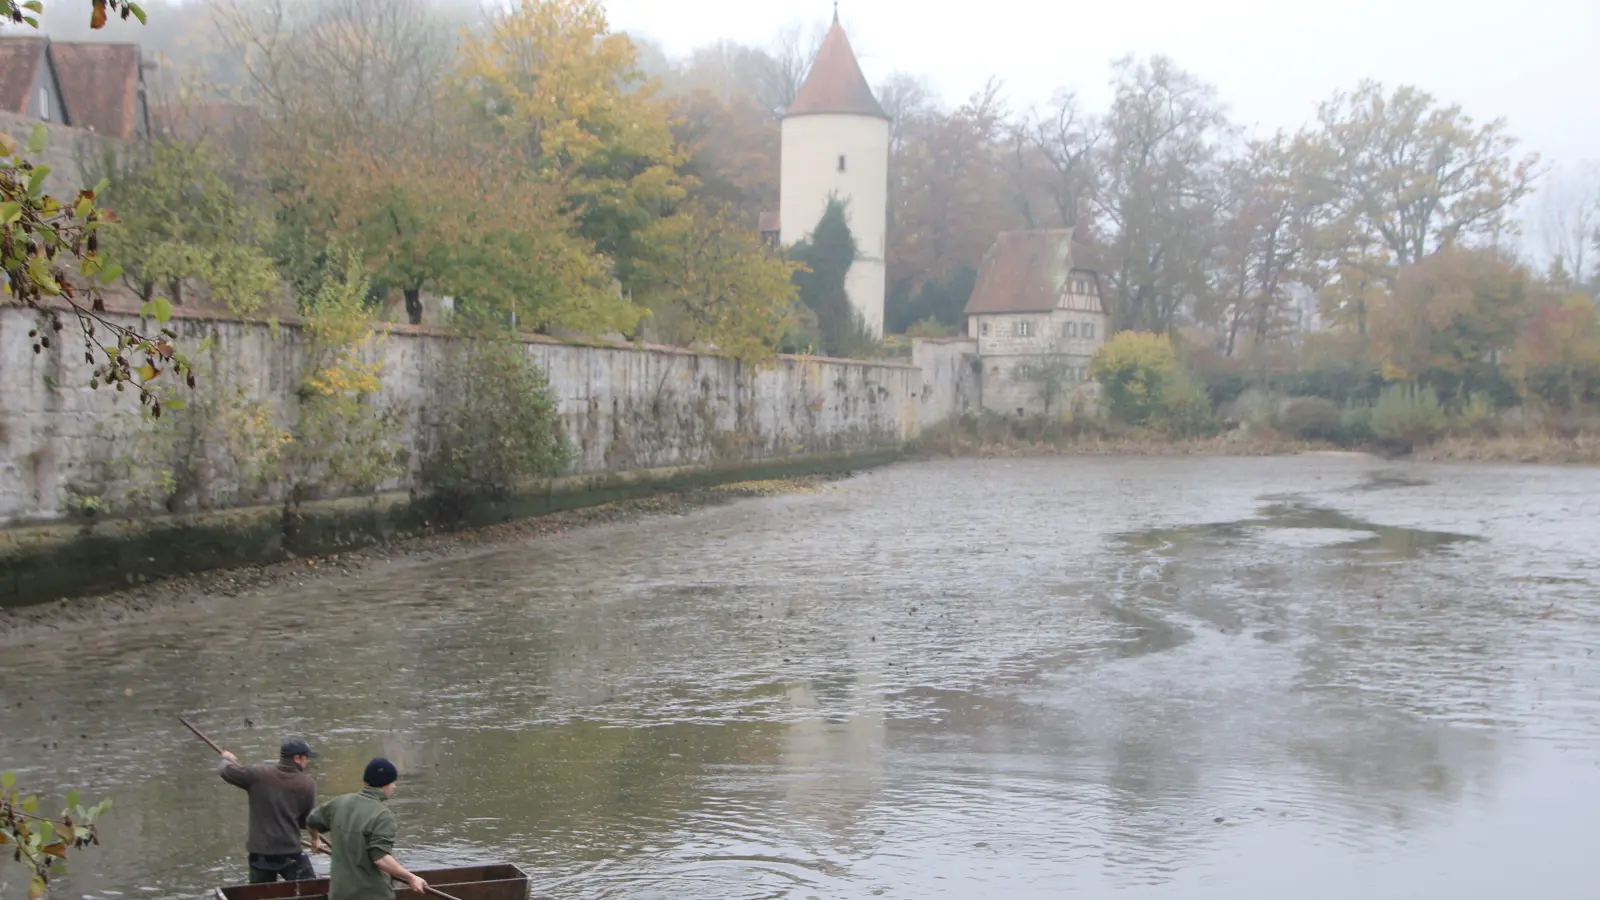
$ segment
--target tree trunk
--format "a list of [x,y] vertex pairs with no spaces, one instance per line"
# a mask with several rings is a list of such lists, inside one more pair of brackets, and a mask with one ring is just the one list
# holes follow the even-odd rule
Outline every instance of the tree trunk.
[[420,297],[420,288],[407,288],[403,290],[405,308],[411,325],[421,325],[423,313],[423,306]]

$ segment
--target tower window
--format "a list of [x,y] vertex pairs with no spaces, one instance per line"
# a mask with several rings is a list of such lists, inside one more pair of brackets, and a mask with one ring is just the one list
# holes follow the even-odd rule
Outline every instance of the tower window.
[[846,172],[847,168],[846,161],[846,156],[842,154],[838,156],[837,169],[838,172]]

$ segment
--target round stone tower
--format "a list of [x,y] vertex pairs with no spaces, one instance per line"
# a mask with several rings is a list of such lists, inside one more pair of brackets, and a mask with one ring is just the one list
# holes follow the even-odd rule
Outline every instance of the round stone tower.
[[779,238],[787,246],[808,236],[822,218],[831,196],[843,200],[859,255],[846,276],[846,290],[850,301],[875,336],[882,337],[886,283],[887,172],[890,137],[889,118],[876,99],[861,70],[836,14],[805,80],[781,122]]

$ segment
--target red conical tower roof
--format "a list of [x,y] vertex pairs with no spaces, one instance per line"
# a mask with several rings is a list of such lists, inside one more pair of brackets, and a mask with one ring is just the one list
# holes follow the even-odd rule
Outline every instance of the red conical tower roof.
[[806,78],[784,116],[827,114],[851,114],[885,119],[889,118],[873,94],[835,12],[834,20],[821,45]]

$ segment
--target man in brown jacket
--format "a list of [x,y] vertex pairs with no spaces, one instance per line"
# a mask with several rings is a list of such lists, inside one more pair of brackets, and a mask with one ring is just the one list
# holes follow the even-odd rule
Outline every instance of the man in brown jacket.
[[[316,877],[310,858],[302,849],[299,833],[305,828],[307,816],[316,807],[316,784],[305,769],[315,754],[304,741],[296,739],[283,742],[277,764],[240,765],[232,753],[223,750],[219,773],[223,780],[248,792],[249,824],[247,847],[251,883],[309,880]],[[320,839],[313,835],[313,850],[319,849]]]

